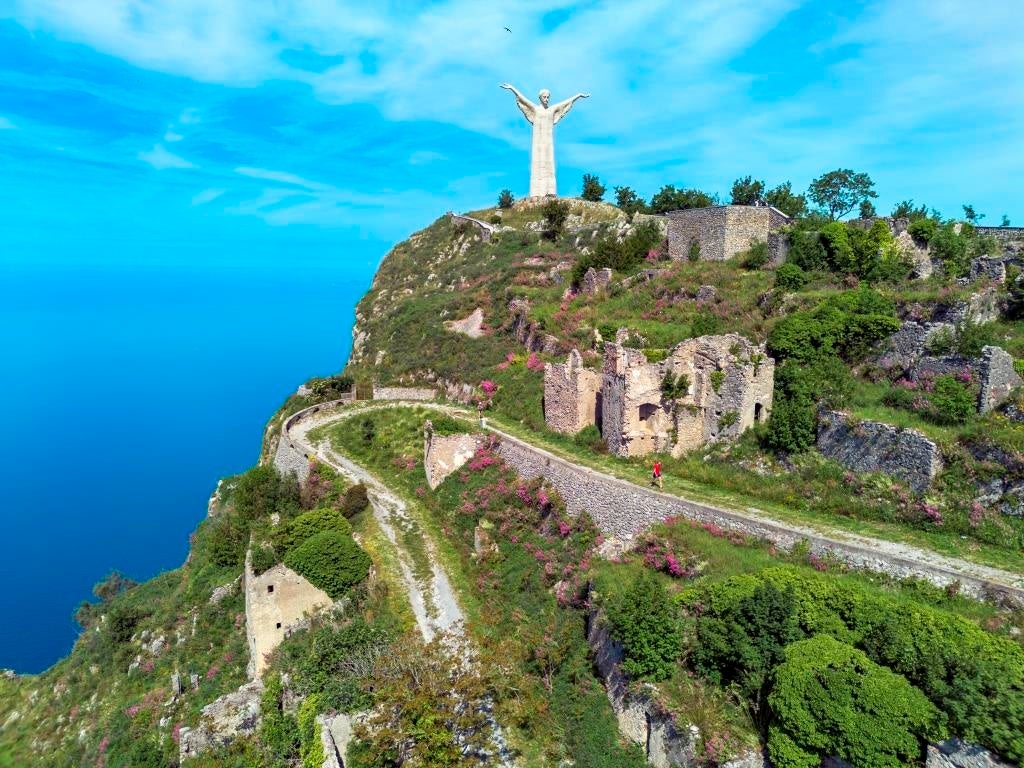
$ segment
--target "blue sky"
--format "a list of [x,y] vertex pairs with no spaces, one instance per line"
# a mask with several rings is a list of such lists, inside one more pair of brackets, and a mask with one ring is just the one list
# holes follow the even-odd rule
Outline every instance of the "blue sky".
[[1019,4],[1010,1],[973,4],[949,0],[692,2],[486,3],[462,1],[361,3],[319,0],[0,0],[0,259],[129,261],[204,260],[242,264],[249,258],[334,260],[368,275],[390,243],[448,211],[489,205],[504,186],[521,196],[528,187],[529,130],[499,82],[512,81],[529,94],[548,86],[557,100],[580,90],[593,93],[558,127],[559,191],[574,195],[585,170],[648,195],[665,183],[726,193],[733,179],[748,173],[774,184],[788,179],[801,191],[814,176],[838,166],[868,172],[875,179],[883,212],[907,197],[954,215],[969,201],[994,224],[1004,214],[1024,225],[1024,201],[1015,182],[1024,170],[1024,51],[1018,40]]

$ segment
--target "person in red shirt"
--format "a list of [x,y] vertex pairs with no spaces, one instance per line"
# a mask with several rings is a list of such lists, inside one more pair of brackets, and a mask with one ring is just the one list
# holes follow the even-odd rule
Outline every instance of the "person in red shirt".
[[662,465],[660,460],[655,460],[653,467],[653,482],[657,484],[659,488],[663,488],[662,471]]

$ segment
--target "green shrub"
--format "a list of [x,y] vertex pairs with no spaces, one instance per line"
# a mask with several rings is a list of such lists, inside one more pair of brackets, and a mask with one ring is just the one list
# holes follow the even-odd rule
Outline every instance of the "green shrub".
[[499,194],[498,203],[498,207],[502,209],[507,209],[511,208],[514,202],[514,197],[511,191],[507,189],[503,189]]
[[726,429],[736,424],[739,419],[738,411],[725,411],[719,419],[719,426]]
[[106,626],[110,640],[117,645],[129,642],[137,626],[148,614],[140,608],[129,605],[120,604],[114,606],[107,614]]
[[946,732],[943,716],[921,691],[909,684],[906,679],[874,663],[862,652],[827,635],[795,642],[786,649],[785,662],[777,668],[773,689],[768,698],[774,720],[769,730],[768,749],[773,764],[781,768],[816,768],[824,757],[837,756],[857,766],[876,768],[899,768],[921,758],[926,742],[944,737]]
[[841,222],[833,221],[822,226],[820,233],[821,241],[825,248],[829,267],[834,271],[842,273],[856,272],[856,264],[853,246],[850,241],[849,231],[846,225]]
[[371,417],[365,417],[361,423],[361,432],[363,441],[365,444],[369,444],[373,442],[376,436],[376,425],[374,421]]
[[688,376],[684,372],[677,376],[667,370],[661,384],[661,392],[664,399],[669,400],[675,400],[686,396],[691,383]]
[[265,572],[278,563],[280,559],[272,548],[264,545],[256,546],[252,551],[251,562],[252,569],[255,575],[259,575]]
[[365,579],[368,574],[371,563],[369,556],[357,545],[350,534],[336,529],[317,533],[287,553],[284,564],[306,578],[315,586],[325,591],[334,600],[340,599],[353,586]]
[[365,485],[359,483],[347,489],[341,503],[341,511],[345,518],[351,518],[369,507],[370,503]]
[[814,444],[816,437],[817,416],[815,402],[809,396],[802,394],[786,394],[776,393],[772,410],[764,440],[767,447],[776,452],[783,453],[798,453],[806,450]]
[[578,432],[573,437],[573,442],[577,445],[588,448],[596,452],[603,453],[607,451],[607,444],[596,425],[590,424]]
[[650,252],[658,247],[662,240],[660,232],[654,222],[644,222],[634,228],[621,242],[611,235],[607,235],[599,239],[594,245],[592,252],[577,259],[571,274],[571,283],[578,284],[588,269],[592,267],[596,269],[607,268],[626,273],[633,271],[641,265]]
[[316,719],[323,705],[323,697],[319,694],[311,694],[305,698],[299,706],[296,717],[300,744],[301,768],[322,768],[325,757],[319,729]]
[[718,201],[717,194],[711,195],[695,189],[678,189],[671,185],[665,185],[652,197],[649,208],[651,212],[656,214],[670,211],[697,208],[702,208],[717,205]]
[[776,270],[775,277],[775,286],[783,290],[792,291],[797,291],[806,285],[809,279],[805,271],[795,263],[785,263]]
[[248,542],[248,528],[240,524],[231,517],[227,516],[217,520],[212,521],[205,537],[210,559],[216,565],[223,568],[234,568],[240,566],[244,560],[245,552]]
[[725,372],[721,370],[716,370],[711,372],[710,377],[710,381],[712,388],[716,394],[720,392],[721,387],[725,380]]
[[932,407],[931,416],[937,422],[947,424],[963,424],[968,422],[976,412],[976,405],[977,397],[971,388],[959,382],[951,375],[942,375],[935,379],[934,390],[928,397]]
[[927,245],[932,239],[938,230],[940,224],[936,219],[925,217],[912,221],[908,227],[908,232],[914,240]]
[[699,241],[693,239],[689,246],[687,254],[688,261],[693,262],[699,261],[701,252]]
[[554,241],[560,236],[570,212],[570,208],[568,204],[557,199],[550,199],[542,206],[541,211],[544,218],[544,227],[543,234],[546,239]]
[[622,644],[624,657],[622,668],[627,675],[639,679],[661,680],[671,676],[680,653],[682,637],[676,612],[663,583],[645,569],[638,576],[631,587],[621,595],[609,600],[606,607],[613,637]]
[[785,317],[773,328],[768,338],[768,348],[776,359],[790,359],[806,362],[822,357],[837,355],[851,362],[861,359],[869,352],[874,344],[895,332],[900,326],[892,302],[875,291],[864,287],[828,297],[816,310],[797,312]]
[[740,255],[740,263],[744,268],[753,270],[760,269],[769,263],[770,255],[767,243],[759,241],[753,244],[746,252]]
[[282,703],[283,686],[278,672],[268,675],[261,698],[261,719],[259,731],[260,741],[265,751],[266,764],[275,768],[287,766],[293,758],[298,756],[300,746],[298,726],[294,717],[283,712]]
[[938,227],[929,242],[929,251],[932,257],[940,261],[946,274],[952,277],[962,277],[968,275],[971,259],[968,251],[969,239],[969,232],[973,232],[973,228],[964,225],[960,233],[955,232],[955,224],[951,222]]
[[721,319],[707,309],[703,309],[698,311],[691,323],[690,334],[691,337],[698,337],[706,335],[712,335],[716,333],[720,330],[722,323]]
[[251,521],[264,518],[275,512],[288,514],[299,508],[299,491],[296,479],[282,476],[271,465],[260,465],[251,469],[239,477],[230,495],[236,515],[243,521]]
[[323,507],[312,510],[301,515],[288,522],[279,535],[277,542],[282,551],[287,552],[317,534],[326,531],[339,531],[347,535],[351,534],[351,526],[340,512],[331,508]]
[[744,698],[750,701],[762,727],[766,725],[763,705],[774,668],[782,662],[785,647],[804,636],[797,619],[792,591],[783,592],[770,583],[757,585],[753,593],[740,599],[733,609],[719,616],[713,615],[698,620],[690,660],[694,669],[705,677],[720,685],[736,684]]
[[787,256],[787,261],[806,271],[819,271],[827,268],[829,264],[828,255],[822,241],[820,233],[816,231],[806,231],[797,229],[790,233],[790,249]]

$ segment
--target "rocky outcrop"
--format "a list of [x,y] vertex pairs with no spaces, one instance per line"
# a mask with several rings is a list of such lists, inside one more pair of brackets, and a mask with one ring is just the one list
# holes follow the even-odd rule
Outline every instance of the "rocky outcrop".
[[451,321],[447,321],[443,324],[447,330],[467,336],[471,338],[478,338],[484,335],[483,324],[484,317],[482,309],[478,307],[468,316],[460,320]]
[[941,454],[937,445],[919,432],[879,422],[854,420],[848,414],[838,411],[824,411],[819,414],[817,446],[820,453],[857,472],[881,472],[896,477],[918,492],[925,490],[942,467]]
[[1012,391],[1024,383],[1016,371],[1012,356],[1001,348],[993,346],[987,346],[983,348],[980,366],[980,388],[978,408],[979,413],[986,413],[1007,399]]
[[469,434],[439,435],[434,433],[432,423],[428,420],[424,427],[424,467],[428,486],[432,489],[436,488],[443,480],[466,464],[473,456],[484,438],[480,435]]
[[325,758],[322,768],[344,768],[344,761],[346,753],[354,735],[354,728],[359,719],[359,715],[353,716],[341,713],[330,716],[326,715],[317,716],[316,721],[320,728],[320,736]]
[[530,305],[527,300],[511,300],[509,305],[510,319],[509,330],[513,337],[529,351],[542,352],[549,354],[557,354],[560,347],[558,339],[552,335],[544,333],[543,329],[540,325],[529,320],[528,316]]
[[936,745],[929,745],[927,751],[926,768],[1014,768],[1011,764],[1001,762],[992,753],[980,746],[968,744],[958,739],[954,738]]
[[[632,686],[629,679],[621,669],[622,648],[611,636],[601,614],[595,611],[588,616],[588,639],[594,659],[594,664],[605,684],[606,692],[616,717],[621,735],[644,749],[648,763],[657,768],[696,768],[705,764],[696,752],[701,734],[697,726],[680,724],[658,701],[657,690],[653,685]],[[720,768],[761,768],[766,764],[760,752],[751,751],[723,764]]]
[[180,732],[179,747],[179,756],[181,761],[194,757],[210,749],[227,745],[237,738],[255,733],[260,723],[260,699],[263,688],[262,683],[258,680],[243,685],[237,690],[220,697],[202,709],[199,725],[194,728],[182,728]]

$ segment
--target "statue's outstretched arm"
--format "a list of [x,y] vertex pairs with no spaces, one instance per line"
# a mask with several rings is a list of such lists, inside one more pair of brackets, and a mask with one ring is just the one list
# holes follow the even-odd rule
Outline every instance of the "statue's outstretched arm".
[[517,105],[529,123],[533,124],[536,106],[531,102],[517,89],[509,83],[504,83],[499,87],[511,91],[515,97]]
[[590,93],[579,93],[555,105],[553,109],[553,122],[556,123],[562,119],[571,109],[573,105],[577,100],[590,97]]

